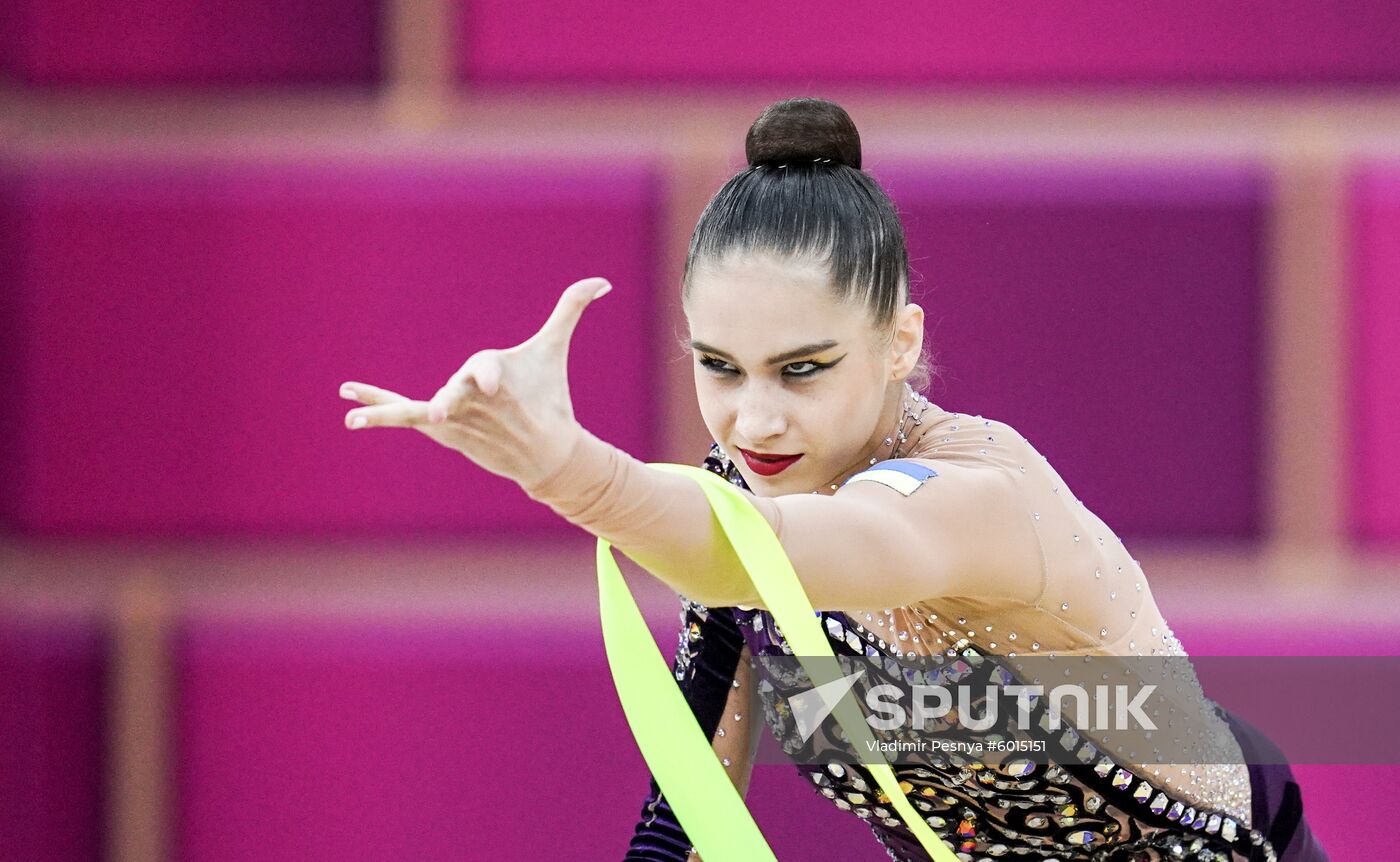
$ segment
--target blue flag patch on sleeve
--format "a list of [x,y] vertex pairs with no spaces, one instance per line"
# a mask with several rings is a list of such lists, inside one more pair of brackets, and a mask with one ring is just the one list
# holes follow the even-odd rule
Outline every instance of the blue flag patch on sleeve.
[[905,496],[909,496],[927,480],[938,475],[932,468],[911,461],[893,459],[878,463],[846,480],[845,484],[860,481],[870,481],[877,482],[893,489]]

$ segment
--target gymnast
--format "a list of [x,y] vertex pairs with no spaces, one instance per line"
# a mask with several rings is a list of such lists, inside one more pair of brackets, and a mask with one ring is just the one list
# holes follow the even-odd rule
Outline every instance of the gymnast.
[[[908,257],[902,224],[888,195],[861,167],[860,135],[844,109],[822,99],[789,99],[767,107],[746,133],[747,165],[720,188],[701,215],[690,240],[681,287],[699,409],[713,443],[702,465],[739,488],[777,535],[837,654],[901,659],[974,652],[1000,657],[1187,656],[1159,610],[1143,570],[1110,528],[1082,503],[1042,455],[1004,421],[942,409],[922,395],[930,376],[921,306],[910,301]],[[346,413],[347,428],[410,427],[516,484],[561,517],[608,542],[679,594],[682,625],[673,671],[700,725],[740,794],[747,791],[761,711],[754,689],[753,657],[791,653],[693,478],[649,466],[588,432],[574,417],[565,373],[571,336],[589,305],[612,289],[601,277],[570,284],[539,331],[518,346],[477,351],[426,401],[362,383],[345,382],[340,395],[360,404]],[[1189,762],[1160,763],[1076,736],[1067,765],[1020,764],[992,785],[968,777],[1004,767],[960,761],[933,768],[894,767],[916,811],[963,859],[1272,860],[1319,862],[1327,858],[1304,820],[1299,786],[1266,737],[1204,696],[1190,672],[1168,695],[1178,739],[1194,753]],[[892,860],[930,859],[859,762],[797,765],[834,809],[863,819]],[[654,780],[627,850],[628,860],[687,860],[699,856]]]

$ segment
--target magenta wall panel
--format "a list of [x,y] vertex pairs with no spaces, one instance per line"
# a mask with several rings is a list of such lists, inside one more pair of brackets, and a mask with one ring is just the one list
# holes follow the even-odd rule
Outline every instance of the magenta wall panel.
[[459,74],[466,81],[782,83],[810,87],[813,82],[943,84],[1034,83],[1101,84],[1369,82],[1400,81],[1400,9],[1379,0],[1340,4],[1319,0],[1246,0],[1229,4],[1185,0],[1148,4],[1124,4],[1101,0],[1073,0],[1038,10],[944,0],[870,7],[837,0],[812,0],[799,8],[738,2],[637,4],[612,0],[560,3],[553,0],[460,0]]
[[0,862],[89,862],[102,858],[105,784],[107,640],[104,628],[94,620],[74,618],[30,618],[0,606],[0,801]]
[[1261,375],[1260,278],[1268,186],[1261,172],[1248,164],[1046,164],[957,163],[871,166],[901,210],[909,237],[916,296],[927,311],[926,336],[941,372],[929,395],[940,407],[1009,421],[1049,459],[1076,495],[1120,534],[1180,538],[1252,538],[1258,534],[1260,518]]
[[1367,164],[1356,171],[1351,187],[1350,226],[1351,279],[1350,316],[1350,416],[1347,451],[1350,461],[1348,488],[1350,530],[1355,538],[1367,543],[1400,543],[1400,380],[1395,371],[1400,368],[1400,162]]
[[29,534],[221,534],[459,532],[569,527],[518,489],[409,429],[345,430],[338,384],[353,378],[426,399],[476,349],[516,345],[538,329],[569,282],[595,274],[610,277],[617,289],[589,310],[573,341],[571,380],[577,414],[586,427],[640,457],[651,457],[657,410],[652,336],[657,180],[647,166],[581,163],[363,166],[112,163],[89,166],[18,164],[11,189],[22,235],[14,308],[22,396],[15,405],[17,485],[5,489],[12,528]]
[[206,4],[164,0],[7,0],[3,13],[0,63],[22,82],[47,85],[286,84],[371,84],[379,79],[381,0],[223,0]]
[[[177,639],[179,813],[175,833],[177,857],[188,862],[267,862],[312,859],[373,860],[545,859],[558,856],[564,846],[574,858],[621,859],[646,795],[648,773],[622,715],[596,630],[563,629],[542,635],[504,627],[488,629],[447,621],[245,621],[190,619]],[[873,858],[881,852],[866,828],[852,817],[838,818],[792,768],[768,765],[755,770],[754,813],[782,858]]]

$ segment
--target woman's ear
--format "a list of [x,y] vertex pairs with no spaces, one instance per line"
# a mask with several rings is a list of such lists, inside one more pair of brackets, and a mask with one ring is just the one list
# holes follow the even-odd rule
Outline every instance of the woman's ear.
[[909,302],[896,315],[894,335],[890,349],[892,362],[891,377],[896,380],[906,378],[915,368],[921,355],[924,332],[924,311],[917,303]]

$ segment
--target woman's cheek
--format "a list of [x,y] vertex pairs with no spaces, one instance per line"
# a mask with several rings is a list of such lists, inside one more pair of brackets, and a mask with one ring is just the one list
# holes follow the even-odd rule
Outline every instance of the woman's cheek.
[[728,412],[722,400],[713,390],[712,385],[707,381],[697,380],[697,398],[702,420],[713,439],[722,443],[727,433],[729,425]]

